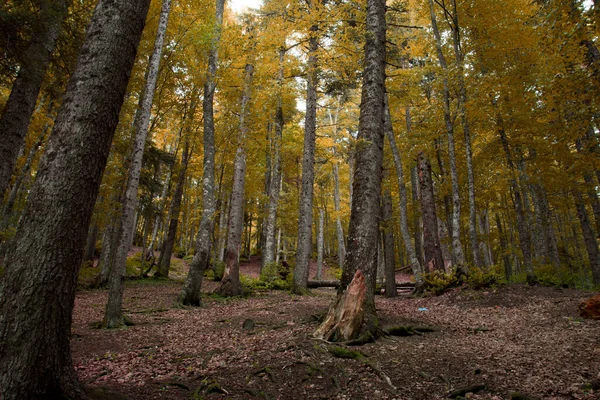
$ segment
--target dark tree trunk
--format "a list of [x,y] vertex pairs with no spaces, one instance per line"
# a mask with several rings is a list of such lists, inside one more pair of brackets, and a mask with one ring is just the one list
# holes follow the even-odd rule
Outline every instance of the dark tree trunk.
[[0,396],[3,400],[78,398],[81,394],[72,362],[69,342],[77,278],[87,232],[131,70],[149,6],[149,0],[118,2],[101,0],[96,9],[83,47],[58,115],[25,210],[16,234],[15,245],[8,255],[5,272],[0,288]]
[[7,188],[20,150],[23,144],[41,86],[61,29],[62,22],[67,13],[70,0],[40,1],[41,7],[39,19],[29,46],[25,52],[17,77],[13,84],[10,94],[0,118],[0,198],[1,200]]
[[[337,298],[330,310],[330,315],[344,309],[345,292],[354,277],[359,278],[363,275],[366,288],[366,296],[364,300],[364,319],[359,331],[352,330],[352,336],[359,333],[364,338],[372,338],[381,334],[375,307],[374,294],[376,279],[377,255],[381,192],[384,127],[384,110],[386,41],[385,0],[368,0],[367,5],[365,59],[360,111],[358,140],[360,144],[356,151],[352,203],[345,263]],[[342,341],[355,338],[335,335],[335,339]],[[345,331],[338,326],[334,329],[339,332]],[[328,324],[325,320],[323,327]],[[324,336],[331,338],[330,334]]]
[[512,275],[512,265],[510,260],[510,256],[508,252],[508,245],[506,237],[503,231],[502,225],[499,214],[496,214],[495,217],[500,241],[500,245],[504,266],[505,274],[505,278],[509,281]]
[[386,191],[383,197],[382,210],[382,214],[384,225],[384,230],[383,234],[384,244],[385,276],[385,297],[396,297],[397,295],[395,276],[395,256],[393,228],[392,200],[390,192]]
[[442,254],[440,241],[438,231],[438,221],[435,204],[435,200],[433,184],[431,176],[431,167],[428,160],[422,152],[418,157],[419,180],[421,196],[421,206],[423,222],[423,227],[424,267],[424,271],[429,272],[436,270],[445,271],[444,260]]
[[418,166],[411,167],[411,181],[413,212],[413,222],[412,220],[413,230],[414,244],[415,252],[422,270],[424,265],[423,252],[422,238],[421,225],[421,219],[417,210],[420,206],[420,195],[418,179]]
[[200,292],[204,271],[209,267],[214,227],[214,218],[216,211],[215,182],[215,169],[214,114],[214,94],[216,86],[216,75],[218,60],[218,46],[220,42],[225,0],[216,0],[215,26],[210,48],[206,79],[204,87],[203,110],[204,123],[203,144],[204,149],[203,172],[202,206],[203,210],[197,237],[196,252],[192,261],[184,287],[179,300],[185,305],[200,306],[201,302]]

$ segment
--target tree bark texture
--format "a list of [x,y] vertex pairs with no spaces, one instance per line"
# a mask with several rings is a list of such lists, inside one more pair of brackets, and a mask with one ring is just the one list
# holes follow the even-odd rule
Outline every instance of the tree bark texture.
[[385,191],[383,198],[382,205],[383,229],[384,252],[385,268],[385,297],[396,297],[397,293],[395,277],[395,251],[394,246],[393,223],[392,200],[390,191]]
[[55,1],[45,0],[41,2],[41,9],[32,38],[26,50],[17,75],[12,87],[11,92],[0,117],[0,199],[2,199],[8,187],[19,152],[23,145],[29,124],[34,111],[37,98],[61,29],[62,23],[68,11],[70,0],[61,0]]
[[324,214],[324,209],[320,208],[319,211],[319,224],[317,240],[317,269],[316,273],[315,280],[321,280],[322,276],[323,266],[324,240],[324,222],[325,218]]
[[376,336],[380,333],[379,322],[375,311],[374,294],[376,280],[377,258],[381,193],[384,127],[384,117],[386,38],[385,0],[368,0],[367,5],[365,59],[360,110],[358,142],[356,148],[353,192],[346,258],[337,299],[332,308],[338,307],[345,291],[355,276],[362,270],[367,290],[364,309],[365,315],[361,330],[361,336],[368,337]]
[[333,167],[334,189],[334,205],[336,213],[336,230],[337,244],[338,260],[338,264],[341,268],[344,264],[345,256],[346,252],[345,243],[344,232],[340,215],[341,211],[340,187],[339,182],[339,166],[337,162],[334,162]]
[[312,250],[312,228],[314,168],[316,129],[317,87],[318,80],[317,71],[317,59],[318,41],[314,34],[309,39],[308,71],[304,139],[304,144],[302,168],[302,183],[299,208],[298,231],[296,254],[296,262],[292,287],[292,292],[298,294],[306,293]]
[[426,272],[431,272],[434,270],[445,270],[444,260],[442,254],[438,230],[438,219],[436,211],[433,183],[431,176],[431,167],[429,162],[424,153],[420,153],[418,157],[418,170],[421,198],[421,205],[423,224],[424,268]]
[[25,210],[17,231],[13,247],[8,255],[5,272],[0,288],[0,398],[7,400],[23,400],[45,398],[77,398],[81,394],[72,362],[69,344],[77,278],[87,232],[129,78],[149,6],[149,0],[118,2],[101,0],[97,6],[75,69],[69,83]]
[[135,221],[135,212],[138,201],[138,189],[142,165],[143,154],[147,137],[151,111],[164,41],[170,13],[171,0],[163,0],[160,18],[153,51],[149,61],[144,91],[140,100],[140,107],[134,123],[136,133],[134,147],[129,168],[127,184],[122,209],[121,226],[119,230],[119,242],[117,247],[113,266],[109,280],[109,295],[102,326],[109,328],[116,328],[124,325],[124,319],[122,309],[123,288],[125,276],[127,255],[133,240]]
[[183,290],[180,296],[180,301],[185,305],[200,306],[201,302],[200,292],[204,270],[209,266],[214,226],[214,218],[216,211],[215,182],[215,143],[214,138],[215,134],[214,119],[214,93],[216,86],[216,75],[218,60],[218,48],[221,36],[225,0],[216,0],[216,10],[215,25],[209,53],[206,81],[204,85],[203,111],[204,125],[203,139],[204,155],[203,165],[202,214],[197,236],[196,251],[189,270]]
[[[404,174],[403,165],[395,139],[391,117],[389,110],[389,104],[386,98],[385,119],[385,134],[389,142],[393,157],[400,197],[400,229],[403,240],[418,288],[422,286],[423,282],[422,278],[423,268],[419,260],[411,239],[408,224],[407,208],[408,204]],[[408,108],[406,109],[407,123],[407,131],[410,136],[410,113]]]
[[228,297],[241,295],[243,291],[239,276],[239,259],[244,217],[245,192],[246,158],[246,154],[245,143],[248,131],[246,120],[248,112],[248,105],[250,98],[251,87],[254,70],[253,65],[248,63],[245,67],[244,87],[241,102],[241,110],[239,118],[239,130],[238,145],[234,165],[234,170],[230,208],[228,231],[228,237],[225,254],[225,268],[223,277],[220,286],[216,289],[216,293]]

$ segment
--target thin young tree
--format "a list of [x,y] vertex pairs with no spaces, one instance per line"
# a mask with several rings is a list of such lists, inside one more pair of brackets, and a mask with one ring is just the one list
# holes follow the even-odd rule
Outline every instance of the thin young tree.
[[100,0],[95,11],[76,67],[70,80],[25,210],[17,231],[14,244],[7,257],[4,276],[0,283],[0,398],[7,400],[38,399],[81,398],[82,391],[72,364],[70,345],[71,326],[77,279],[87,232],[121,108],[149,5],[149,0],[134,0],[119,2]]
[[204,86],[203,111],[204,128],[203,137],[204,158],[203,162],[202,197],[202,214],[197,237],[196,251],[189,270],[184,287],[179,299],[184,305],[200,306],[201,302],[200,292],[204,270],[209,266],[214,226],[214,218],[216,211],[215,180],[215,147],[214,106],[214,94],[216,86],[216,76],[218,60],[218,49],[221,36],[225,0],[216,0],[215,24],[209,52],[206,80]]
[[146,82],[134,123],[135,129],[135,142],[128,173],[127,185],[122,208],[121,221],[121,226],[119,230],[119,239],[109,280],[109,295],[102,326],[108,328],[115,328],[123,326],[125,322],[122,310],[123,289],[127,255],[134,236],[135,212],[138,201],[138,189],[142,166],[142,160],[147,137],[151,111],[165,36],[171,8],[171,0],[163,0],[158,28],[154,44],[154,48],[148,64]]

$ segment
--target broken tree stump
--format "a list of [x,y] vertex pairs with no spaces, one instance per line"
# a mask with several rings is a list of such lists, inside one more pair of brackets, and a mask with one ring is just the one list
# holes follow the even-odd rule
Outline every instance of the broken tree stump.
[[315,338],[329,341],[346,342],[357,338],[360,334],[363,323],[367,289],[364,276],[360,270],[357,270],[350,284],[343,295],[338,295],[336,301],[329,310],[325,319],[321,325],[313,334]]
[[600,320],[600,293],[580,303],[579,308],[579,312],[582,317],[596,320]]

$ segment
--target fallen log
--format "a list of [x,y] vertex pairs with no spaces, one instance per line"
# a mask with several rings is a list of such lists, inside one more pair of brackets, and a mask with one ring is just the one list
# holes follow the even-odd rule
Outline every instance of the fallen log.
[[341,285],[339,280],[321,280],[319,281],[308,281],[307,287],[309,288],[313,288],[332,287],[337,288]]

